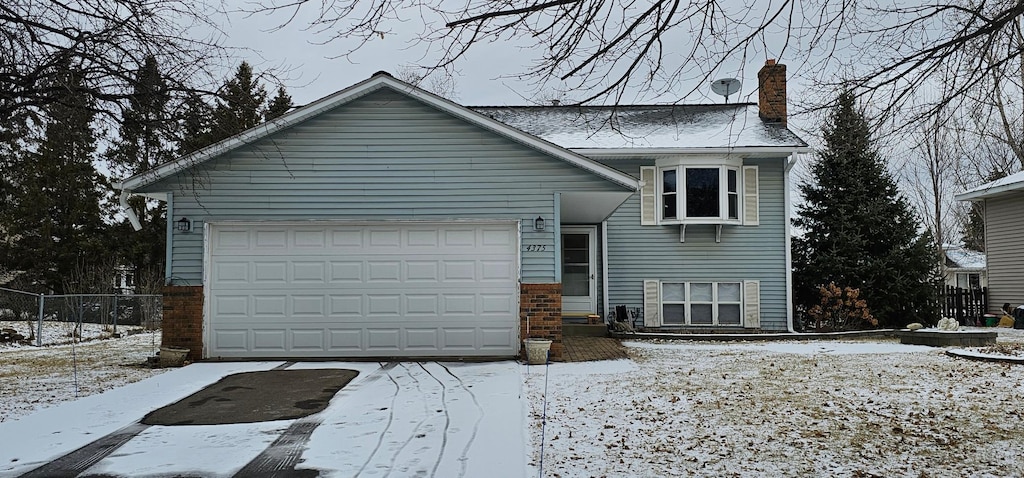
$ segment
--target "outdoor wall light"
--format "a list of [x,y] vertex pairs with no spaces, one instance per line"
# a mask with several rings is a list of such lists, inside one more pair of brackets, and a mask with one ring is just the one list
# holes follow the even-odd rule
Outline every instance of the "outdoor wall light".
[[191,221],[187,217],[183,217],[177,221],[177,230],[180,232],[186,232],[186,233],[191,231]]
[[534,220],[534,227],[536,231],[543,231],[545,228],[545,221],[543,217],[539,216]]

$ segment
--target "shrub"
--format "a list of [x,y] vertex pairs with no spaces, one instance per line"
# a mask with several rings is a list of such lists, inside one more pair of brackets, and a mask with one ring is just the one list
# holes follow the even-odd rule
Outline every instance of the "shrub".
[[849,287],[841,288],[834,283],[830,283],[826,286],[819,286],[820,302],[809,309],[808,314],[812,321],[815,329],[822,330],[847,330],[863,328],[866,324],[872,327],[878,326],[878,322],[870,313],[866,301],[860,298],[860,290]]

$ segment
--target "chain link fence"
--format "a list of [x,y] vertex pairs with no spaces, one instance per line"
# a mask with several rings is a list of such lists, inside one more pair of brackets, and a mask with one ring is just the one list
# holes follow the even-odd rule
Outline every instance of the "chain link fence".
[[162,309],[161,295],[139,294],[39,294],[0,287],[0,341],[19,342],[39,346],[54,345],[106,338],[159,329],[161,325]]

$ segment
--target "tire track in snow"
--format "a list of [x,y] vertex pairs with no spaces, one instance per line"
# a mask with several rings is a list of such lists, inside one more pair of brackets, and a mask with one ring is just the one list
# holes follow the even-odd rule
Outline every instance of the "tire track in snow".
[[448,432],[450,427],[451,419],[447,401],[447,387],[440,379],[435,376],[420,362],[418,364],[423,371],[427,373],[432,378],[441,386],[441,402],[445,417],[445,424],[442,431],[442,442],[438,455],[431,472],[431,478],[435,477],[444,455],[447,449]]
[[384,438],[393,424],[394,418],[395,404],[397,400],[401,387],[390,373],[390,370],[396,367],[397,362],[390,362],[381,366],[381,369],[374,373],[375,377],[368,377],[367,380],[371,379],[375,380],[380,377],[379,372],[383,372],[395,386],[395,391],[391,398],[391,403],[389,409],[388,418],[384,428],[378,437],[377,442],[364,462],[354,476],[356,478],[360,476],[376,455],[382,446]]
[[[393,455],[391,459],[391,464],[385,478],[391,475],[394,470],[400,455],[418,434],[419,429],[428,421],[431,420],[429,403],[423,398],[423,418],[418,421],[416,425]],[[419,395],[426,397],[427,394],[423,391],[422,382],[409,369],[407,365],[403,364],[403,369],[408,373],[408,377],[415,383]],[[422,364],[419,365],[422,369]]]
[[468,453],[475,441],[482,421],[484,417],[485,412],[474,392],[463,382],[463,380],[452,372],[449,367],[441,363],[438,363],[446,372],[456,380],[461,388],[466,391],[471,398],[478,412],[477,418],[474,424],[473,429],[468,440],[459,457],[460,469],[459,478],[464,477],[467,471]]

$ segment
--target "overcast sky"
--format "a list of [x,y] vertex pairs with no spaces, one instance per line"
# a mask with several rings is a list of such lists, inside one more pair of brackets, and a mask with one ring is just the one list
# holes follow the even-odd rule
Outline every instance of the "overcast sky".
[[[335,57],[354,47],[356,43],[335,40],[326,45],[320,44],[327,36],[303,29],[308,23],[301,18],[280,30],[272,31],[286,17],[280,13],[269,17],[265,15],[249,16],[234,14],[229,17],[230,23],[224,27],[226,45],[250,49],[238,53],[258,69],[291,68],[289,77],[283,79],[296,105],[305,104],[370,77],[374,72],[382,70],[395,74],[404,66],[427,62],[437,58],[436,45],[416,44],[416,36],[422,29],[422,20],[410,13],[406,22],[390,22],[391,30],[383,39],[373,39],[349,57]],[[456,101],[468,105],[527,104],[558,96],[554,87],[539,88],[517,77],[526,71],[536,54],[528,46],[507,42],[476,44],[468,56],[455,65]],[[743,83],[741,94],[730,98],[731,102],[756,100],[756,73],[766,58],[762,55],[742,63],[735,62],[729,66],[729,70],[715,77],[738,77]],[[718,103],[724,99],[711,93],[709,82],[695,81],[680,88],[679,96],[696,89],[695,93],[686,97],[685,103]],[[664,103],[677,101],[678,97],[667,95],[656,97],[637,91],[623,102]],[[566,96],[570,100],[582,97],[581,92],[569,92]]]

